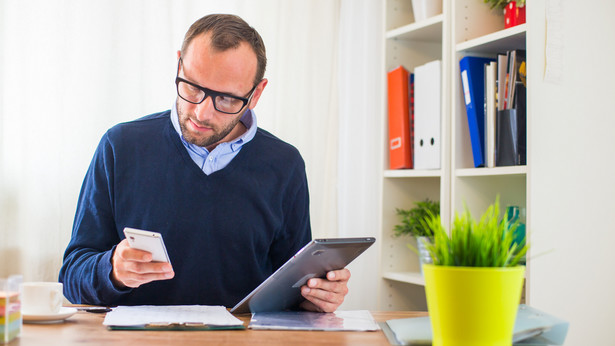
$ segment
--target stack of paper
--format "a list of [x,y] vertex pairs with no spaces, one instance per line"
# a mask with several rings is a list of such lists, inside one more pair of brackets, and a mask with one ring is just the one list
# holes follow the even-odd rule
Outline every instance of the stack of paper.
[[255,329],[299,330],[341,331],[375,331],[380,329],[370,313],[366,310],[360,310],[356,311],[338,311],[331,313],[324,313],[301,311],[267,312],[254,313],[248,328]]
[[243,322],[235,317],[223,306],[183,305],[185,306],[120,306],[107,313],[103,323],[111,329],[239,329],[243,328]]

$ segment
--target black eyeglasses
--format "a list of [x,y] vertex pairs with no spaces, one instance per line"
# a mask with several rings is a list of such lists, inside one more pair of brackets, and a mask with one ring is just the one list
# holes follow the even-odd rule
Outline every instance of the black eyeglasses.
[[177,89],[178,96],[189,103],[196,104],[200,104],[209,96],[211,97],[215,110],[227,114],[237,114],[248,104],[251,99],[258,84],[255,85],[249,92],[246,98],[216,91],[202,87],[178,76],[182,59],[179,57],[177,74],[175,82]]

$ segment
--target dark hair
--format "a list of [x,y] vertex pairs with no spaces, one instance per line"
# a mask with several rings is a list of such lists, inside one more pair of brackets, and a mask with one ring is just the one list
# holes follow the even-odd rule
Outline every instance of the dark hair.
[[196,36],[206,33],[211,33],[211,44],[214,49],[222,51],[238,47],[241,42],[247,42],[252,48],[257,58],[257,69],[254,81],[255,85],[263,79],[267,62],[265,46],[261,37],[255,29],[248,24],[239,16],[227,14],[212,14],[201,18],[192,24],[186,33],[182,44],[181,51],[183,57],[189,45]]

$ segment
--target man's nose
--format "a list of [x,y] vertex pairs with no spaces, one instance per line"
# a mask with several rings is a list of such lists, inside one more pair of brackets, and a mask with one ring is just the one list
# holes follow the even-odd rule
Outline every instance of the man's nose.
[[205,99],[199,104],[197,106],[195,112],[197,119],[197,120],[202,121],[208,120],[208,119],[212,118],[215,113],[215,110],[212,97],[208,95],[207,95]]

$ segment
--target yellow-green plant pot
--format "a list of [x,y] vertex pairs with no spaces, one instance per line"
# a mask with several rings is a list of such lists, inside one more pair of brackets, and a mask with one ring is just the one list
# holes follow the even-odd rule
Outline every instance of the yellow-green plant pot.
[[427,303],[432,327],[433,339],[433,346],[449,345],[469,346],[496,345],[511,345],[514,325],[517,311],[521,296],[525,267],[521,266],[505,268],[468,267],[438,266],[426,263],[423,267]]

